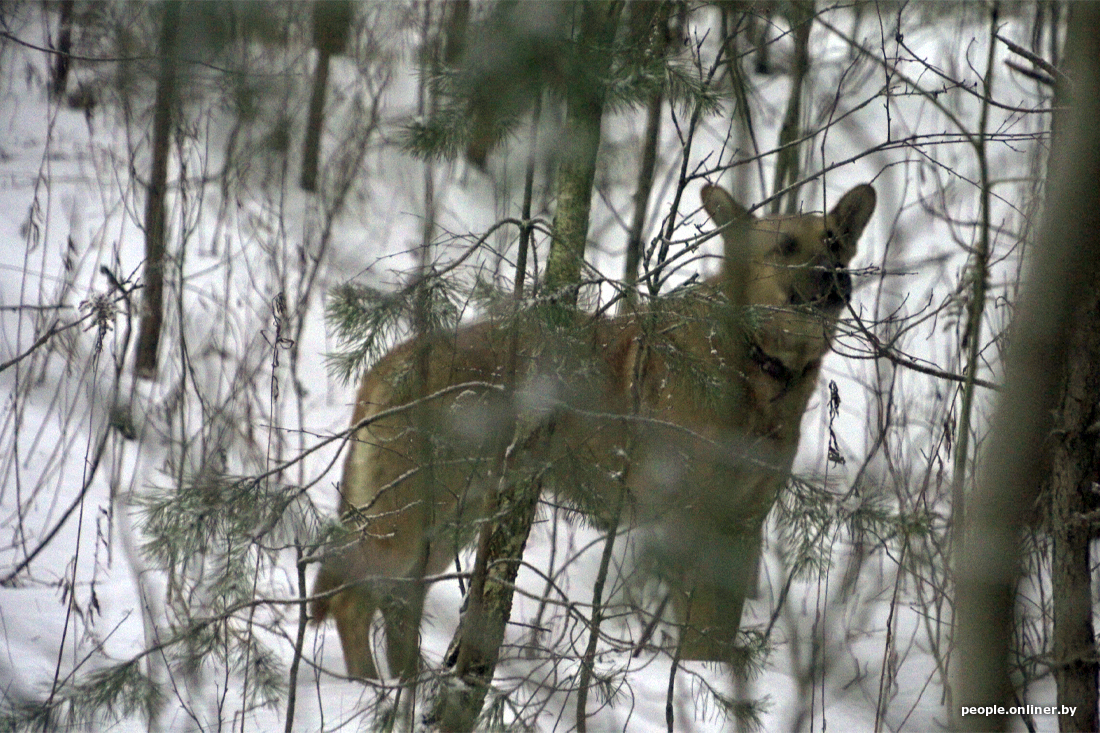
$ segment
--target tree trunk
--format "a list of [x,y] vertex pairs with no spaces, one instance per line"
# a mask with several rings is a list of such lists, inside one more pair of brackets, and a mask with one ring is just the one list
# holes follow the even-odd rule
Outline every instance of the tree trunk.
[[172,119],[177,106],[177,86],[179,71],[178,43],[180,16],[180,0],[169,0],[165,4],[162,32],[159,46],[160,66],[154,109],[152,152],[153,159],[145,215],[145,259],[143,275],[144,285],[141,320],[135,356],[135,375],[140,378],[155,379],[157,371],[157,356],[163,316],[164,271],[167,233],[165,200]]
[[[637,185],[633,199],[634,212],[628,236],[624,274],[624,299],[621,310],[625,312],[636,304],[638,275],[644,246],[643,238],[650,194],[652,190],[660,133],[660,120],[665,96],[661,90],[653,93],[647,106],[646,126]],[[637,46],[652,54],[664,56],[669,42],[668,26],[671,3],[659,2],[651,5],[637,4],[632,6],[630,16],[631,36]]]
[[345,52],[350,30],[352,15],[352,5],[346,0],[320,0],[313,6],[313,46],[319,51],[306,127],[306,137],[303,144],[303,159],[300,186],[304,191],[315,192],[319,165],[320,140],[323,127],[323,114],[331,56]]
[[323,125],[323,112],[326,93],[330,56],[326,51],[318,50],[317,62],[307,121],[306,135],[303,146],[303,159],[300,185],[303,190],[315,193],[319,164],[320,139]]
[[[1006,730],[1010,722],[1006,715],[960,717],[963,706],[1011,706],[1016,702],[1009,673],[1014,625],[1015,591],[1019,574],[1019,536],[1049,464],[1048,442],[1053,428],[1052,411],[1059,406],[1059,383],[1067,369],[1078,307],[1094,293],[1100,267],[1100,207],[1096,205],[1100,175],[1100,150],[1094,129],[1100,106],[1100,5],[1072,4],[1065,56],[1074,72],[1070,114],[1052,151],[1051,170],[1060,172],[1049,180],[1049,202],[1013,328],[1013,342],[1006,360],[1005,386],[994,416],[984,464],[970,509],[970,520],[958,561],[957,695],[953,701],[956,729]],[[1070,634],[1066,635],[1080,642],[1080,633]],[[1095,655],[1089,638],[1089,658]]]
[[[511,469],[519,455],[532,451],[547,437],[550,427],[542,415],[520,415],[517,419],[513,439],[501,460],[500,482],[487,501],[487,516],[497,518],[482,525],[474,568],[462,618],[444,661],[451,669],[451,678],[442,681],[429,718],[442,731],[471,731],[476,726],[494,674],[511,609],[515,579],[535,515],[540,488],[538,479],[524,478]],[[610,49],[623,3],[591,0],[582,7],[578,44],[590,54],[589,77],[575,87],[567,102],[565,141],[570,142],[558,171],[557,204],[551,250],[548,258],[545,287],[556,295],[549,315],[554,322],[572,320],[565,315],[575,306],[585,246],[603,109],[603,96],[599,84],[610,68]]]
[[589,222],[590,206],[598,152],[604,100],[600,83],[610,69],[611,58],[610,48],[624,3],[589,0],[581,10],[580,44],[587,47],[589,58],[587,77],[574,84],[566,101],[566,122],[562,138],[569,145],[563,152],[557,176],[556,207],[551,248],[546,264],[545,287],[556,303],[569,307],[576,304]]
[[[800,0],[791,3],[788,11],[794,37],[794,51],[790,97],[780,131],[777,147],[780,151],[777,157],[774,190],[775,195],[795,182],[799,175],[799,146],[789,145],[801,136],[802,100],[804,92],[804,83],[808,73],[810,61],[808,46],[814,13],[814,2]],[[791,215],[797,213],[797,199],[793,191],[776,199],[772,205],[772,214],[779,214],[782,200],[787,200],[786,214]]]
[[513,467],[515,458],[522,453],[534,450],[545,435],[544,426],[521,418],[516,427],[513,440],[503,460],[500,485],[487,506],[489,516],[499,517],[496,521],[484,524],[480,536],[475,566],[459,626],[445,658],[445,663],[452,668],[453,677],[444,681],[434,702],[431,719],[441,731],[471,731],[475,729],[494,674],[512,605],[514,584],[535,514],[541,486],[538,481],[517,479]]
[[[1093,485],[1100,479],[1100,436],[1097,431],[1100,412],[1096,398],[1100,391],[1100,280],[1094,279],[1077,313],[1066,375],[1052,439],[1051,471],[1045,497],[1053,549],[1051,582],[1054,617],[1054,673],[1060,710],[1074,710],[1058,716],[1061,731],[1099,731],[1098,688],[1100,667],[1097,660],[1092,605],[1092,589],[1089,558],[1090,527],[1082,520]],[[1056,147],[1064,144],[1067,123],[1064,105],[1073,97],[1063,83],[1055,92],[1053,132]],[[1080,25],[1079,10],[1070,7],[1069,27]],[[1065,70],[1068,79],[1073,80],[1079,72],[1070,65]]]
[[1074,708],[1074,714],[1059,714],[1060,730],[1065,731],[1100,731],[1098,712],[1098,667],[1092,610],[1092,593],[1089,554],[1090,528],[1081,516],[1087,511],[1086,498],[1100,477],[1100,443],[1097,429],[1100,413],[1096,398],[1100,393],[1100,281],[1094,281],[1090,295],[1080,310],[1070,352],[1070,361],[1055,432],[1049,492],[1049,525],[1053,541],[1052,592],[1054,615],[1054,674],[1058,692],[1057,702],[1063,709]]
[[65,93],[69,71],[71,66],[72,33],[73,19],[75,0],[62,0],[60,7],[59,37],[57,47],[58,54],[55,58],[51,73],[50,93],[58,98]]
[[624,290],[623,313],[631,308],[637,302],[637,282],[644,244],[643,239],[648,202],[652,189],[657,154],[656,149],[659,141],[660,115],[663,108],[663,95],[657,92],[650,100],[647,111],[647,121],[637,188],[633,200],[634,212],[628,236],[624,277]]

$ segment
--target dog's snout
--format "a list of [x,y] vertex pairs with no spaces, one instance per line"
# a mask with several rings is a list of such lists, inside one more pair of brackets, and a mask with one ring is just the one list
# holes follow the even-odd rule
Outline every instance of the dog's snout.
[[852,293],[852,284],[851,277],[847,270],[837,268],[835,272],[834,279],[834,290],[840,298],[843,304],[847,304],[850,301]]
[[847,304],[850,300],[852,291],[852,284],[850,274],[844,269],[836,264],[831,267],[820,267],[817,271],[817,288],[818,300],[822,306],[840,308]]

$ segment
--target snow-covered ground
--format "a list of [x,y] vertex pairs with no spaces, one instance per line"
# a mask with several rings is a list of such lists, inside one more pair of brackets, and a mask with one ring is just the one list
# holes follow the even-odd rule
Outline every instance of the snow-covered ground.
[[[147,74],[133,109],[123,109],[102,65],[77,65],[74,73],[100,100],[90,114],[49,98],[47,55],[0,38],[0,364],[27,354],[0,375],[0,642],[0,704],[59,698],[94,672],[133,658],[166,695],[154,730],[278,730],[286,724],[286,695],[269,705],[252,705],[253,677],[214,661],[183,670],[163,648],[182,616],[214,608],[213,567],[188,559],[164,568],[149,559],[141,497],[211,471],[240,476],[264,473],[344,429],[354,388],[328,376],[323,355],[337,348],[322,318],[327,289],[353,279],[385,290],[403,282],[422,234],[425,167],[393,144],[398,130],[415,108],[414,25],[380,3],[361,10],[375,54],[333,59],[320,198],[298,190],[298,156],[309,86],[308,61],[276,48],[257,52],[257,113],[246,127],[215,96],[216,73],[197,73],[172,154],[171,245],[183,266],[171,270],[161,369],[155,383],[131,379],[138,291],[121,301],[111,279],[130,287],[141,275],[152,87]],[[834,520],[872,503],[911,512],[931,501],[940,523],[904,537],[855,536],[828,524],[816,544],[820,562],[785,585],[796,557],[777,526],[770,536],[761,593],[745,614],[758,629],[772,628],[768,666],[738,692],[765,701],[764,730],[937,730],[950,716],[939,665],[949,650],[950,608],[934,584],[945,579],[935,540],[948,509],[936,504],[951,473],[944,429],[957,408],[952,384],[859,356],[859,338],[843,338],[824,369],[820,394],[807,413],[797,471],[835,487]],[[842,79],[847,97],[836,115],[871,99],[806,151],[810,171],[876,151],[828,172],[828,203],[857,182],[874,181],[880,201],[854,268],[881,268],[858,280],[854,309],[870,323],[896,312],[900,347],[939,369],[959,373],[957,308],[916,324],[903,318],[949,302],[963,276],[978,202],[974,156],[949,117],[975,130],[980,106],[971,91],[984,68],[989,28],[981,13],[922,12],[918,6],[902,14],[903,41],[928,67],[907,60],[890,79],[875,62],[861,61],[827,25],[815,25],[806,127],[820,126]],[[988,328],[1002,328],[1017,261],[1014,236],[1031,204],[1019,198],[1020,180],[1032,174],[1035,116],[994,108],[988,129],[1006,138],[988,147],[995,178],[995,262]],[[518,145],[490,159],[488,175],[459,162],[431,164],[439,232],[480,235],[500,217],[517,215],[526,151]],[[339,442],[335,440],[277,474],[279,485],[305,488],[297,524],[271,536],[270,553],[256,559],[255,597],[294,600],[299,592],[293,544],[310,541],[335,508]],[[339,678],[343,665],[334,627],[308,627],[297,680],[293,730],[371,729],[377,689]],[[671,664],[668,654],[600,654],[596,667],[614,693],[591,695],[589,730],[664,730]],[[619,271],[645,112],[609,116],[591,230],[596,263],[606,274]],[[578,671],[577,660],[510,649],[497,677],[510,705],[535,710],[540,731],[574,728],[574,698],[560,691]],[[526,560],[555,578],[576,603],[589,599],[602,545],[595,530],[554,519],[548,508],[531,536]],[[732,695],[734,682],[721,666],[686,662],[675,674],[675,730],[732,730],[701,682]],[[298,608],[274,603],[236,612],[236,630],[273,648],[284,685],[294,658]],[[423,646],[429,663],[437,666],[455,627],[461,597],[456,583],[444,583],[429,593]],[[759,76],[757,137],[770,150],[787,102],[788,76]],[[546,579],[526,568],[507,643],[528,643]],[[677,133],[665,119],[652,225],[667,211],[679,168]],[[692,161],[727,162],[747,154],[722,148],[732,126],[726,114],[707,119],[693,144]],[[28,5],[0,12],[11,35],[42,46],[57,17]],[[559,605],[541,615],[543,650],[567,649],[587,638]],[[864,18],[858,37],[879,56],[908,56],[892,36],[896,17]],[[1035,86],[1005,69],[998,49],[996,97],[1010,107],[1038,106]],[[123,710],[102,720],[104,731],[148,728],[142,710]],[[333,192],[347,160],[354,160],[347,197],[332,218]],[[1021,17],[1008,17],[1000,33],[1019,40],[1031,37]],[[855,16],[840,10],[822,15],[837,31],[850,32]],[[754,168],[748,176],[723,182],[761,199]],[[1053,704],[1052,684],[1032,685],[1026,703]],[[818,180],[801,192],[806,210],[822,209]],[[113,304],[102,332],[92,315],[104,297]],[[835,419],[827,411],[830,380],[843,399]],[[271,141],[289,120],[289,156]],[[825,461],[832,433],[844,465]],[[972,86],[949,88],[933,67]],[[1056,729],[1053,716],[1034,716],[1036,729]],[[875,391],[893,388],[889,411]],[[680,238],[695,233],[699,218],[684,224]],[[439,247],[445,261],[464,244]],[[380,125],[367,124],[376,101]],[[914,95],[912,83],[939,95]],[[773,51],[781,68],[787,44]],[[788,520],[804,510],[788,502]],[[273,305],[281,292],[286,315]]]

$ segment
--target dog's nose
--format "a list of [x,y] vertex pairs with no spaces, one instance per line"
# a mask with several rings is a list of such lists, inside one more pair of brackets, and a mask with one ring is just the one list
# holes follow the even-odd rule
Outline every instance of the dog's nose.
[[852,282],[851,277],[847,270],[841,269],[837,269],[834,280],[835,287],[845,305],[850,301],[852,293]]
[[822,269],[821,274],[822,282],[820,282],[818,291],[825,307],[843,308],[850,300],[852,291],[851,277],[846,270],[838,267],[832,270]]

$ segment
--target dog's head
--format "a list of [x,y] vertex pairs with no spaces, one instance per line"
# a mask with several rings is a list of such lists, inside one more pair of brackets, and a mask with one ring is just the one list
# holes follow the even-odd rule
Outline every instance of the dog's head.
[[857,241],[876,206],[876,192],[867,183],[850,189],[825,216],[812,214],[783,217],[754,218],[722,188],[708,185],[702,189],[703,206],[716,224],[723,228],[725,261],[719,283],[734,303],[751,307],[753,347],[796,374],[827,351],[839,314],[851,298],[852,283],[846,268],[856,253]]

